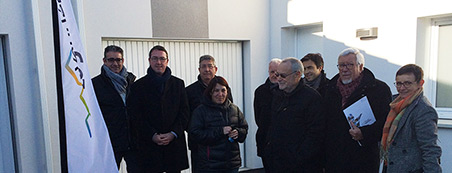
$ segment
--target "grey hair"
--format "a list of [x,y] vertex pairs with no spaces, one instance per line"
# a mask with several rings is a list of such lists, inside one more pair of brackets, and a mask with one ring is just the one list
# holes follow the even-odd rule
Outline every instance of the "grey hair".
[[209,55],[204,55],[200,57],[199,62],[199,66],[201,66],[201,62],[205,60],[207,60],[212,61],[214,66],[216,66],[215,62],[215,58],[213,56]]
[[339,55],[338,59],[343,56],[346,56],[350,54],[354,54],[356,57],[356,61],[358,64],[359,65],[364,65],[364,61],[365,62],[363,54],[357,49],[353,48],[347,48],[343,50]]
[[269,64],[269,65],[273,63],[275,63],[279,64],[283,61],[281,59],[277,58],[273,58],[273,60],[272,58]]
[[287,57],[289,58],[285,58],[281,63],[289,62],[291,65],[291,69],[293,72],[298,71],[299,71],[303,74],[304,73],[304,69],[303,65],[300,60],[297,59],[293,57]]

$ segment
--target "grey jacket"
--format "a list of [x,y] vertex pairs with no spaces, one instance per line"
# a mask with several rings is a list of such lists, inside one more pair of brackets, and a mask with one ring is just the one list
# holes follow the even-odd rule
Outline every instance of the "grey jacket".
[[407,108],[399,123],[398,127],[394,135],[394,140],[389,147],[388,156],[388,162],[387,173],[394,173],[417,172],[438,173],[442,172],[439,162],[439,159],[441,155],[441,149],[437,144],[438,135],[437,132],[437,125],[438,117],[437,113],[422,92]]

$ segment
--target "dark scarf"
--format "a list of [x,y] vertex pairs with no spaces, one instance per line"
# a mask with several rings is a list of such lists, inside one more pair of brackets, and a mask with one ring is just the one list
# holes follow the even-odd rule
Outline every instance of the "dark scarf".
[[111,79],[112,82],[117,92],[118,92],[122,99],[125,104],[126,94],[126,89],[128,85],[127,80],[126,80],[128,75],[126,67],[123,67],[119,74],[115,73],[108,68],[107,66],[103,65],[102,67],[105,72],[106,76]]
[[353,92],[359,85],[361,81],[363,74],[362,76],[362,72],[359,77],[355,80],[348,84],[343,84],[341,78],[340,80],[340,76],[338,79],[336,85],[338,88],[342,96],[342,106],[343,108],[348,99]]
[[322,74],[320,74],[317,78],[311,81],[307,81],[306,76],[304,79],[303,77],[303,81],[305,82],[305,84],[315,89],[319,89],[318,88],[320,85],[322,77]]
[[155,72],[150,66],[147,71],[147,75],[149,76],[150,80],[151,86],[153,89],[157,89],[159,95],[157,96],[161,97],[163,94],[164,89],[166,81],[171,77],[171,71],[169,67],[166,67],[165,71],[161,76],[156,73]]

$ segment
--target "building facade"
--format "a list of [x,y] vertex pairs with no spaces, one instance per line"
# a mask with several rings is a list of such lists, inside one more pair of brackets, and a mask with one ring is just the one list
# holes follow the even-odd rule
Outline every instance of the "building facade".
[[[439,131],[440,144],[443,149],[442,164],[444,172],[452,172],[452,167],[445,164],[452,162],[452,105],[450,101],[452,82],[447,76],[447,69],[452,66],[450,49],[445,46],[452,42],[452,11],[445,0],[407,2],[401,1],[364,2],[351,0],[343,1],[322,0],[318,1],[288,0],[194,0],[190,1],[172,0],[87,1],[81,0],[71,0],[84,44],[91,77],[100,73],[104,46],[111,44],[118,44],[125,49],[125,66],[139,77],[143,76],[148,65],[146,60],[149,49],[156,44],[161,44],[168,48],[170,63],[175,75],[185,80],[185,84],[189,85],[196,80],[198,58],[204,54],[211,54],[217,58],[218,74],[224,76],[232,86],[234,101],[241,108],[250,127],[248,137],[242,148],[243,166],[247,168],[262,168],[261,160],[256,155],[255,139],[256,127],[252,108],[254,90],[267,79],[267,62],[274,57],[303,57],[306,53],[315,52],[321,53],[325,59],[325,71],[330,78],[338,72],[336,67],[338,52],[347,47],[354,47],[360,49],[366,57],[365,66],[373,71],[377,77],[391,86],[392,93],[397,93],[393,84],[397,68],[412,62],[419,65],[425,70],[425,93],[440,114]],[[52,12],[51,1],[15,0],[2,0],[0,6],[0,131],[2,138],[1,143],[0,172],[60,172],[61,166],[59,130],[56,68],[54,50]]]

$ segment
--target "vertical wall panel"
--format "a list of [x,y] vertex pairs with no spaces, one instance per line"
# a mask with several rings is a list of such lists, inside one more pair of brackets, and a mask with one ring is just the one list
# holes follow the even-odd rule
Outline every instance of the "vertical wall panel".
[[184,80],[186,86],[196,81],[199,73],[198,70],[198,65],[199,57],[206,54],[212,55],[216,60],[216,64],[218,68],[217,74],[225,77],[231,86],[235,104],[242,108],[243,102],[242,50],[242,43],[238,41],[212,41],[190,40],[179,40],[175,41],[171,40],[122,39],[115,38],[104,38],[101,44],[105,47],[113,44],[122,47],[124,50],[125,65],[129,71],[133,72],[138,78],[142,77],[146,75],[146,71],[149,66],[148,57],[149,50],[156,45],[162,45],[167,49],[170,61],[168,66],[172,69],[172,74]]

